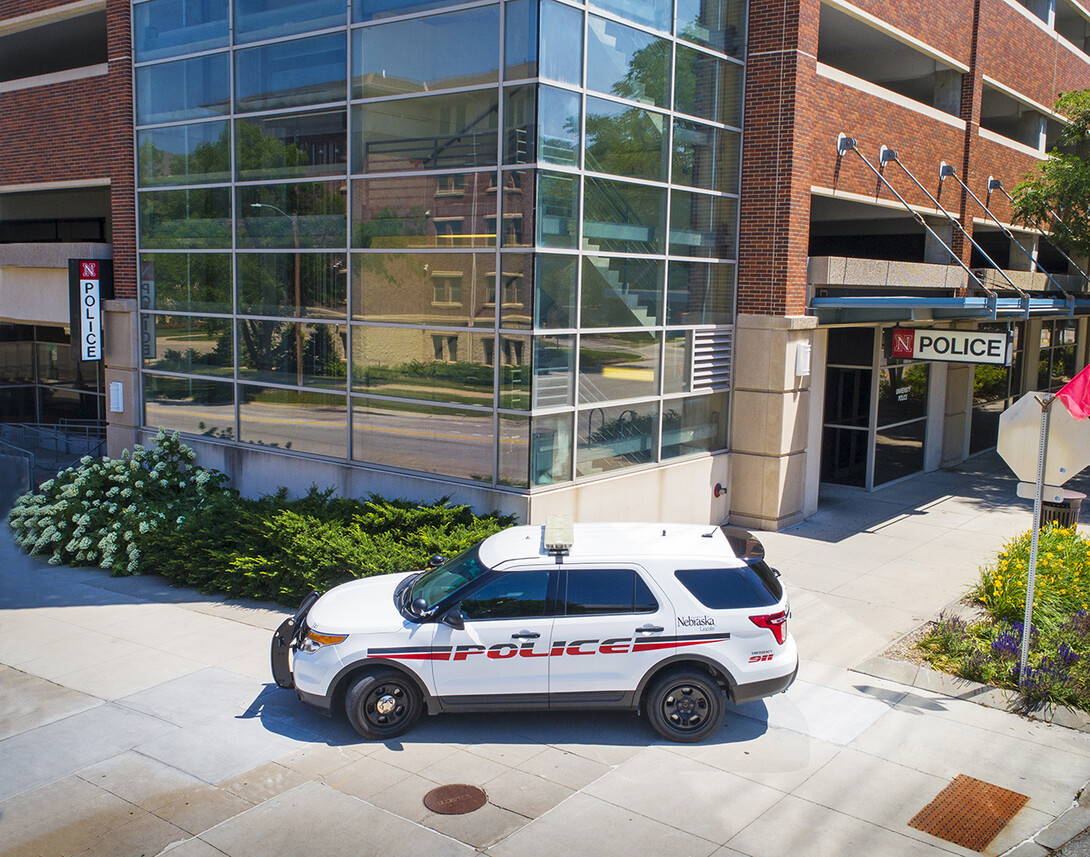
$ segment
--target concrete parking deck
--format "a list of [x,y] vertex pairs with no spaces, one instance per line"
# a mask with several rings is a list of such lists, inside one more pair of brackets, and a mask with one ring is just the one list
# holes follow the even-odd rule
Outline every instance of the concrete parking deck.
[[[975,459],[958,471],[923,475],[871,494],[828,488],[817,516],[789,531],[762,536],[791,593],[794,632],[803,656],[798,682],[785,695],[733,709],[713,739],[693,746],[662,742],[638,717],[603,713],[461,715],[429,718],[399,741],[364,743],[348,727],[312,712],[272,684],[268,669],[268,637],[287,611],[266,605],[231,603],[170,587],[155,577],[114,579],[99,571],[50,566],[15,549],[6,526],[0,539],[0,855],[168,855],[178,857],[407,853],[523,857],[569,853],[778,857],[855,854],[928,855],[975,853],[908,826],[909,820],[960,773],[1028,796],[1028,801],[983,853],[1035,857],[1063,844],[1090,823],[1075,797],[1090,777],[1090,735],[854,672],[850,669],[963,594],[1001,542],[1030,526],[1030,503],[1014,499],[1014,482],[995,455]],[[421,802],[427,790],[445,783],[469,783],[486,789],[490,803],[468,816],[433,815]]]

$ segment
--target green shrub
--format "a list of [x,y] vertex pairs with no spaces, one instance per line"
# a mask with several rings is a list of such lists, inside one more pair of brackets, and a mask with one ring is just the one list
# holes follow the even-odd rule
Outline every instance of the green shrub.
[[434,554],[452,556],[515,522],[510,516],[475,516],[467,506],[449,506],[447,496],[427,505],[373,495],[365,500],[335,497],[333,488],[323,491],[313,485],[304,497],[288,500],[286,489],[258,499],[243,498],[226,486],[226,475],[193,465],[194,452],[160,429],[154,451],[139,447],[121,460],[87,458],[41,486],[41,494],[27,494],[17,500],[10,519],[16,542],[30,553],[49,553],[52,564],[99,565],[118,574],[157,572],[175,584],[238,597],[251,597],[295,604],[311,590],[324,591],[345,580],[424,567]]
[[136,445],[131,455],[127,451],[121,459],[83,457],[77,466],[68,468],[41,485],[38,493],[23,494],[15,503],[8,518],[16,543],[30,554],[49,554],[51,564],[96,565],[119,574],[134,574],[142,571],[141,536],[169,527],[172,521],[189,510],[200,509],[210,498],[224,492],[225,474],[193,465],[194,452],[180,442],[177,433],[169,435],[160,428],[154,450]]

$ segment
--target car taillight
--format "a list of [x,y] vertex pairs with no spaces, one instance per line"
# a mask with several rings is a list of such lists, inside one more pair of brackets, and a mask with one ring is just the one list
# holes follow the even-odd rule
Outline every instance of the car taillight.
[[781,611],[773,614],[758,615],[749,617],[750,621],[759,627],[771,630],[778,644],[784,644],[786,637],[787,611]]

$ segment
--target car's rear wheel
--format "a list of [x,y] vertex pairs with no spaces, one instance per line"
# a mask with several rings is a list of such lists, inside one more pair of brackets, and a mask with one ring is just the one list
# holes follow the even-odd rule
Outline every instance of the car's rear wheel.
[[373,740],[382,740],[398,736],[409,730],[421,715],[423,706],[421,695],[412,680],[394,670],[382,669],[365,673],[353,680],[345,696],[345,707],[347,716],[354,729],[363,737]]
[[724,711],[723,693],[716,683],[708,676],[695,671],[670,672],[655,681],[646,696],[646,710],[652,726],[662,737],[675,742],[698,742],[716,730],[721,723]]

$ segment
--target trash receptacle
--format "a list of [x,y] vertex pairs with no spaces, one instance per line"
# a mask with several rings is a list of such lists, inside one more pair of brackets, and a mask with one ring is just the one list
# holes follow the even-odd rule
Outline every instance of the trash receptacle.
[[1065,499],[1059,502],[1042,502],[1041,525],[1042,529],[1051,524],[1059,527],[1070,528],[1078,524],[1082,500],[1085,499],[1085,495]]

